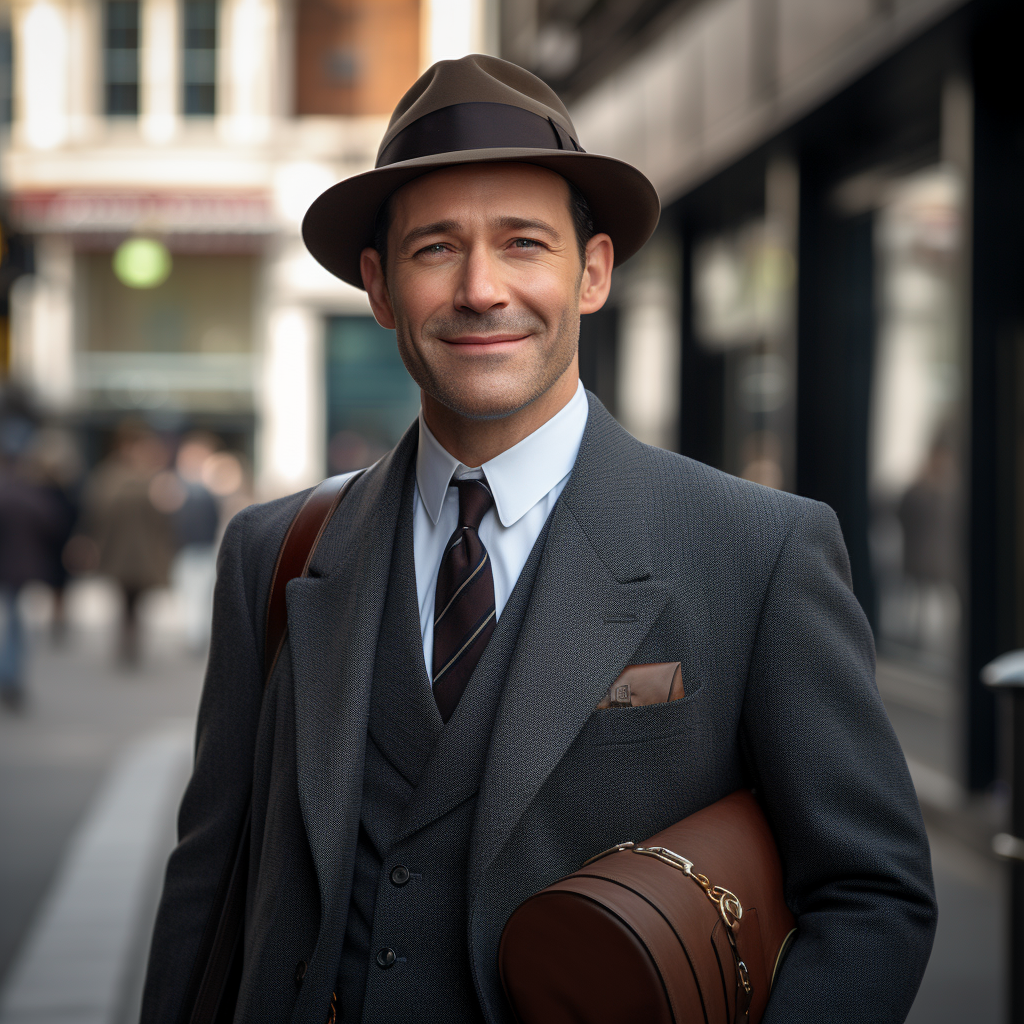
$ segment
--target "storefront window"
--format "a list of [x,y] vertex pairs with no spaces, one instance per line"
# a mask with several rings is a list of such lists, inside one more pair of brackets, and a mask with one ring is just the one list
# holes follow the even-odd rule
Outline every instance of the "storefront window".
[[776,488],[792,488],[792,414],[795,372],[791,330],[791,313],[796,261],[782,231],[770,219],[757,219],[736,230],[707,237],[695,247],[693,270],[694,326],[696,340],[706,353],[720,355],[723,361],[723,468],[737,475]]
[[880,654],[914,666],[936,677],[950,680],[960,659],[964,584],[964,332],[962,327],[961,248],[962,186],[954,170],[938,166],[893,183],[876,218],[878,319],[871,421],[869,485],[872,511],[870,542],[878,599],[877,640]]
[[152,287],[129,286],[117,273],[114,252],[81,252],[76,258],[77,351],[75,364],[78,383],[96,406],[120,409],[248,411],[252,410],[254,382],[253,315],[258,264],[253,256],[175,253],[169,274]]

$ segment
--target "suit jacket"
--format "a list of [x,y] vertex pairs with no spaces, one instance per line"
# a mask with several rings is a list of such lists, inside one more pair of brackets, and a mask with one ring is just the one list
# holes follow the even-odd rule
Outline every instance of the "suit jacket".
[[[590,415],[574,471],[553,512],[533,592],[508,669],[479,787],[470,843],[466,935],[477,998],[488,1022],[511,1024],[495,961],[502,927],[518,903],[593,854],[625,839],[641,840],[743,785],[756,786],[781,850],[788,902],[798,918],[799,935],[779,974],[765,1020],[771,1024],[817,1021],[841,1007],[845,1022],[902,1021],[910,1008],[930,951],[936,916],[927,840],[907,767],[875,686],[873,636],[851,589],[848,560],[836,518],[828,506],[743,481],[632,439],[590,395]],[[307,577],[288,584],[289,639],[264,696],[261,674],[262,624],[276,551],[303,494],[247,509],[233,519],[221,547],[210,662],[199,714],[195,771],[185,795],[153,942],[143,1013],[145,1022],[177,1021],[204,925],[251,787],[253,818],[244,969],[236,1021],[324,1021],[345,931],[357,831],[371,678],[402,485],[415,458],[416,427],[356,483],[323,536]],[[611,681],[630,663],[681,661],[687,696],[667,704],[595,712]],[[445,814],[469,795],[458,782],[417,810],[424,824]],[[393,1021],[416,1021],[417,1007],[395,1006]]]

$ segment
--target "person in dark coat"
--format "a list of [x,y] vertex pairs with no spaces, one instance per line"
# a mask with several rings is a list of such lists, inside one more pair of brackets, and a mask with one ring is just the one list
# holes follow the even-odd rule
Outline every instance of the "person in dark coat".
[[27,459],[29,472],[34,482],[49,495],[54,505],[61,510],[63,528],[53,536],[47,555],[47,566],[40,579],[51,588],[52,597],[51,638],[56,645],[62,643],[67,635],[68,625],[65,595],[71,577],[67,549],[80,515],[80,496],[83,474],[83,468],[77,444],[69,431],[55,427],[43,427],[36,434],[29,449]]
[[[195,769],[183,801],[152,945],[142,1013],[147,1024],[185,1021],[204,968],[218,894],[244,822],[250,838],[243,951],[233,1021],[513,1024],[497,969],[503,925],[522,901],[617,842],[643,840],[741,787],[756,788],[782,856],[785,896],[800,929],[768,999],[765,1024],[882,1024],[905,1019],[927,962],[937,918],[927,838],[909,772],[875,686],[872,632],[854,595],[839,523],[828,506],[728,475],[632,438],[578,381],[579,316],[599,310],[609,295],[613,265],[638,250],[654,230],[660,206],[653,186],[631,165],[583,152],[565,107],[541,80],[500,59],[473,55],[431,67],[400,101],[372,171],[343,180],[316,200],[303,221],[306,244],[326,268],[366,290],[376,319],[391,330],[422,395],[420,415],[394,449],[357,479],[324,531],[306,575],[287,584],[288,638],[264,687],[262,656],[268,594],[280,543],[307,493],[252,507],[233,518],[221,545],[210,658],[199,716]],[[599,707],[626,666],[680,663],[685,697],[644,706]]]
[[21,706],[25,697],[26,639],[19,609],[19,596],[23,586],[30,581],[50,581],[54,550],[59,550],[68,533],[70,517],[68,510],[49,490],[32,479],[23,460],[0,456],[0,602],[2,619],[0,639],[0,698],[7,707],[15,709]]
[[174,532],[169,516],[154,502],[153,481],[167,463],[167,452],[160,440],[141,422],[127,421],[118,428],[113,452],[97,466],[86,482],[83,498],[83,532],[93,540],[98,553],[98,570],[117,584],[123,595],[121,627],[117,656],[119,663],[129,667],[138,664],[140,655],[138,607],[141,596],[149,589],[167,587],[174,548]]

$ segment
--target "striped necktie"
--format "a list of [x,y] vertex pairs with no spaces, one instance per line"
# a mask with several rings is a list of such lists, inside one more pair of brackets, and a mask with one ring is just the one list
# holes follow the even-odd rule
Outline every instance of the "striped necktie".
[[493,631],[496,619],[494,591],[490,558],[479,537],[478,530],[483,517],[493,503],[491,492],[483,480],[459,480],[452,482],[459,490],[459,523],[448,543],[440,565],[435,596],[434,636],[432,682],[435,699],[443,721],[448,722]]

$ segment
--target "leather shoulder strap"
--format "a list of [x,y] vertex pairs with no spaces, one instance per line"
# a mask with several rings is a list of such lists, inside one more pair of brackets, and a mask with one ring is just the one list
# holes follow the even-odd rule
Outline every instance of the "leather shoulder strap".
[[306,575],[312,556],[323,533],[338,506],[354,483],[366,470],[362,470],[345,479],[347,475],[332,476],[323,481],[312,490],[291,523],[280,548],[274,570],[267,607],[264,650],[265,684],[269,680],[278,659],[287,627],[286,586],[291,579]]

